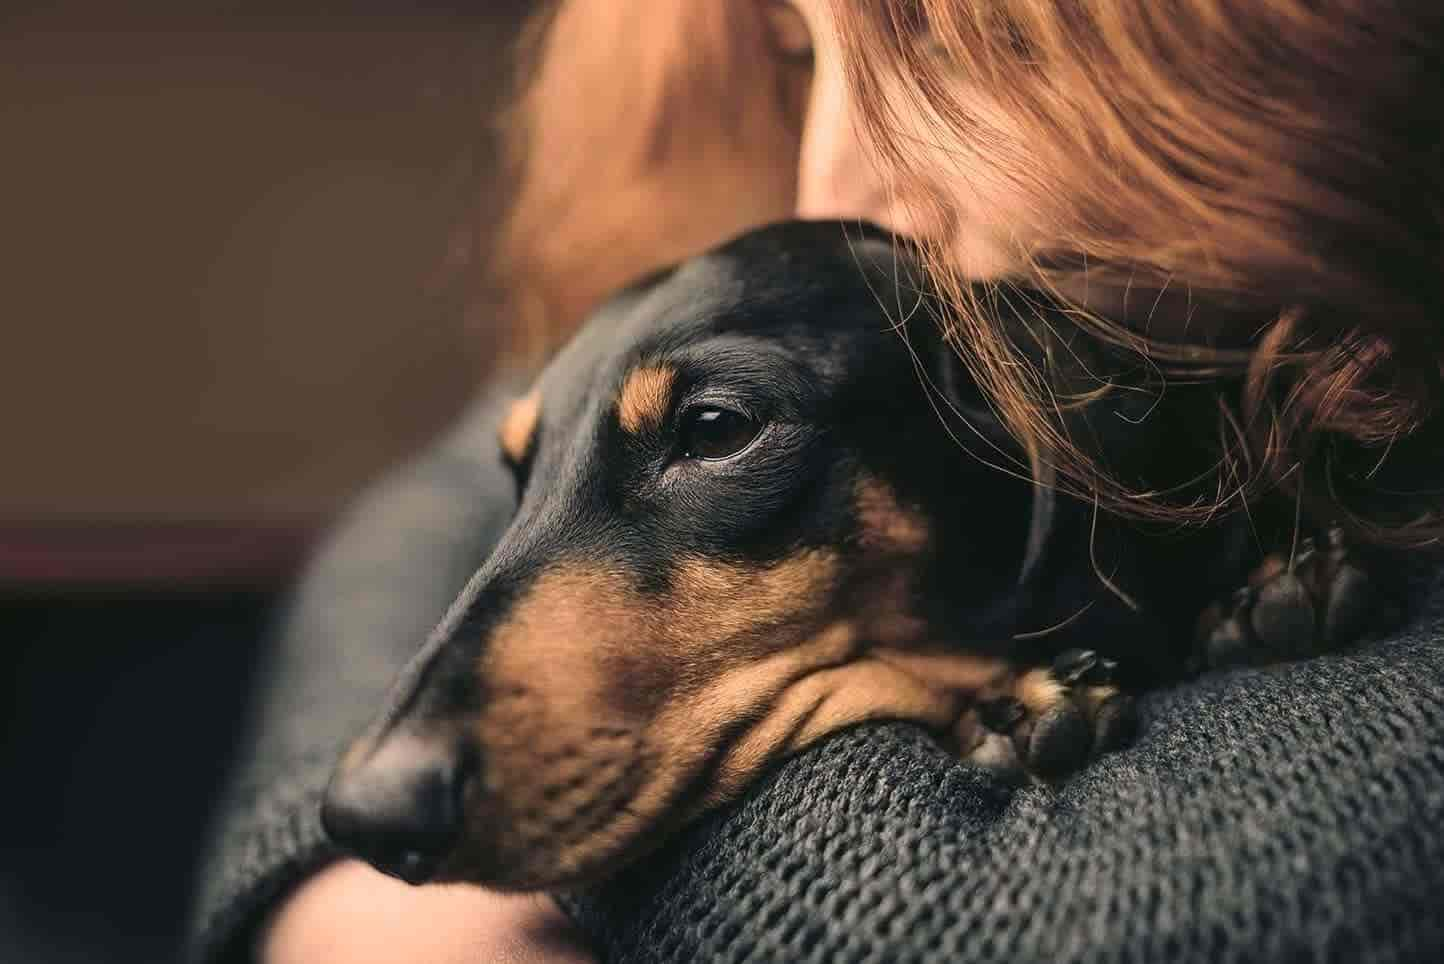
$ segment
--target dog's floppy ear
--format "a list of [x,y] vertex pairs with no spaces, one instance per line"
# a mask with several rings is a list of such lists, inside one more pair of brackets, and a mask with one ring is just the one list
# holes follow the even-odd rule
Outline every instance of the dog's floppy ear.
[[1034,473],[1029,530],[1023,558],[1017,580],[1020,587],[1029,587],[1035,583],[1047,559],[1047,550],[1053,543],[1052,537],[1057,528],[1057,508],[1056,473],[1050,463],[1039,462]]
[[1032,482],[1029,526],[1017,583],[1021,590],[1033,584],[1042,571],[1057,523],[1056,472],[1047,460],[1029,457],[980,389],[956,347],[943,337],[937,324],[926,348],[931,368],[930,376],[934,392],[939,397],[941,414],[950,424],[951,432],[962,444],[991,464],[1003,463],[1030,477]]
[[[943,303],[914,246],[869,226],[853,251],[880,291],[889,292],[898,300],[898,315],[908,319],[902,327],[938,413],[957,442],[986,464],[1007,466],[1032,480],[1031,507],[1028,535],[1017,579],[1021,598],[1042,574],[1058,524],[1056,473],[1044,458],[1029,457],[978,385],[956,347],[944,334]],[[1000,327],[1021,339],[1017,347],[1040,362],[1043,346],[1054,334],[1047,325],[1031,324],[1016,312],[1008,299],[995,298],[996,290],[983,283],[973,288],[974,302],[982,310],[1009,312],[1012,324]],[[1035,293],[1031,296],[1018,293],[1037,309],[1049,300]],[[1035,321],[1043,321],[1043,312],[1034,311]]]

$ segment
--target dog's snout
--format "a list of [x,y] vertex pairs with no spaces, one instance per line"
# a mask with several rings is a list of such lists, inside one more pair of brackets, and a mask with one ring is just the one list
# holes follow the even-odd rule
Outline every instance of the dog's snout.
[[458,839],[464,822],[464,802],[468,783],[476,768],[476,755],[453,739],[395,732],[340,766],[328,786],[322,806],[322,824],[333,841],[384,872],[416,885],[431,879]]

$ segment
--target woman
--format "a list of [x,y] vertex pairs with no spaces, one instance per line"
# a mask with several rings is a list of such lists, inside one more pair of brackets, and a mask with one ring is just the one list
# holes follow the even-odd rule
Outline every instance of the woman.
[[[498,239],[511,313],[544,351],[605,294],[649,269],[709,246],[745,228],[787,216],[866,218],[919,239],[955,296],[951,323],[961,355],[1038,465],[1059,469],[1060,483],[1116,511],[1191,524],[1280,486],[1312,514],[1344,521],[1354,537],[1395,544],[1427,544],[1441,534],[1440,495],[1419,482],[1436,450],[1444,310],[1444,10],[1435,0],[568,0],[538,28],[538,59],[509,122],[519,148],[516,204]],[[251,887],[222,888],[229,906],[209,921],[208,952],[256,938],[264,960],[588,960],[553,905],[473,891],[405,888],[353,863],[318,866],[307,791],[289,798],[256,788],[267,817],[229,820],[281,842],[250,851]],[[1014,280],[1053,288],[1094,335],[1133,347],[1159,372],[1219,379],[1219,440],[1202,488],[1137,492],[1073,449],[1055,416],[1046,373],[1017,364],[1011,344],[967,298],[966,282]],[[303,765],[323,777],[332,752],[351,729],[306,726],[311,704],[280,699],[263,704],[258,754],[289,759],[280,733],[307,729],[313,744]],[[322,663],[315,632],[293,629],[284,645],[313,647],[313,656],[281,653],[277,678],[303,675],[296,660]],[[384,662],[347,693],[365,712],[387,680]],[[484,553],[485,545],[457,548],[456,561]]]

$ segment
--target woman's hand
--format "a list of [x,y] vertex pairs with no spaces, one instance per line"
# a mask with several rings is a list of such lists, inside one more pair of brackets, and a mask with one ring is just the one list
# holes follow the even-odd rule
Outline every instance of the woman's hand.
[[278,909],[258,938],[261,964],[311,964],[320,960],[342,964],[378,964],[402,961],[429,964],[492,962],[499,964],[580,964],[595,960],[562,912],[545,895],[505,895],[464,885],[414,887],[388,877],[355,860],[344,860],[324,869],[303,883]]

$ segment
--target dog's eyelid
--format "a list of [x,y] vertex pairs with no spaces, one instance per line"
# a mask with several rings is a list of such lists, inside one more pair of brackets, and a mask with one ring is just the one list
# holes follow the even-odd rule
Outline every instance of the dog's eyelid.
[[761,404],[754,398],[746,396],[739,391],[713,385],[704,387],[699,386],[678,396],[674,405],[672,415],[674,424],[679,425],[700,409],[721,409],[731,411],[755,421],[762,422],[770,421],[772,414],[769,405]]
[[690,401],[677,407],[674,421],[679,428],[705,411],[720,411],[732,413],[751,421],[762,423],[769,420],[752,407],[729,400],[719,400],[703,399]]

